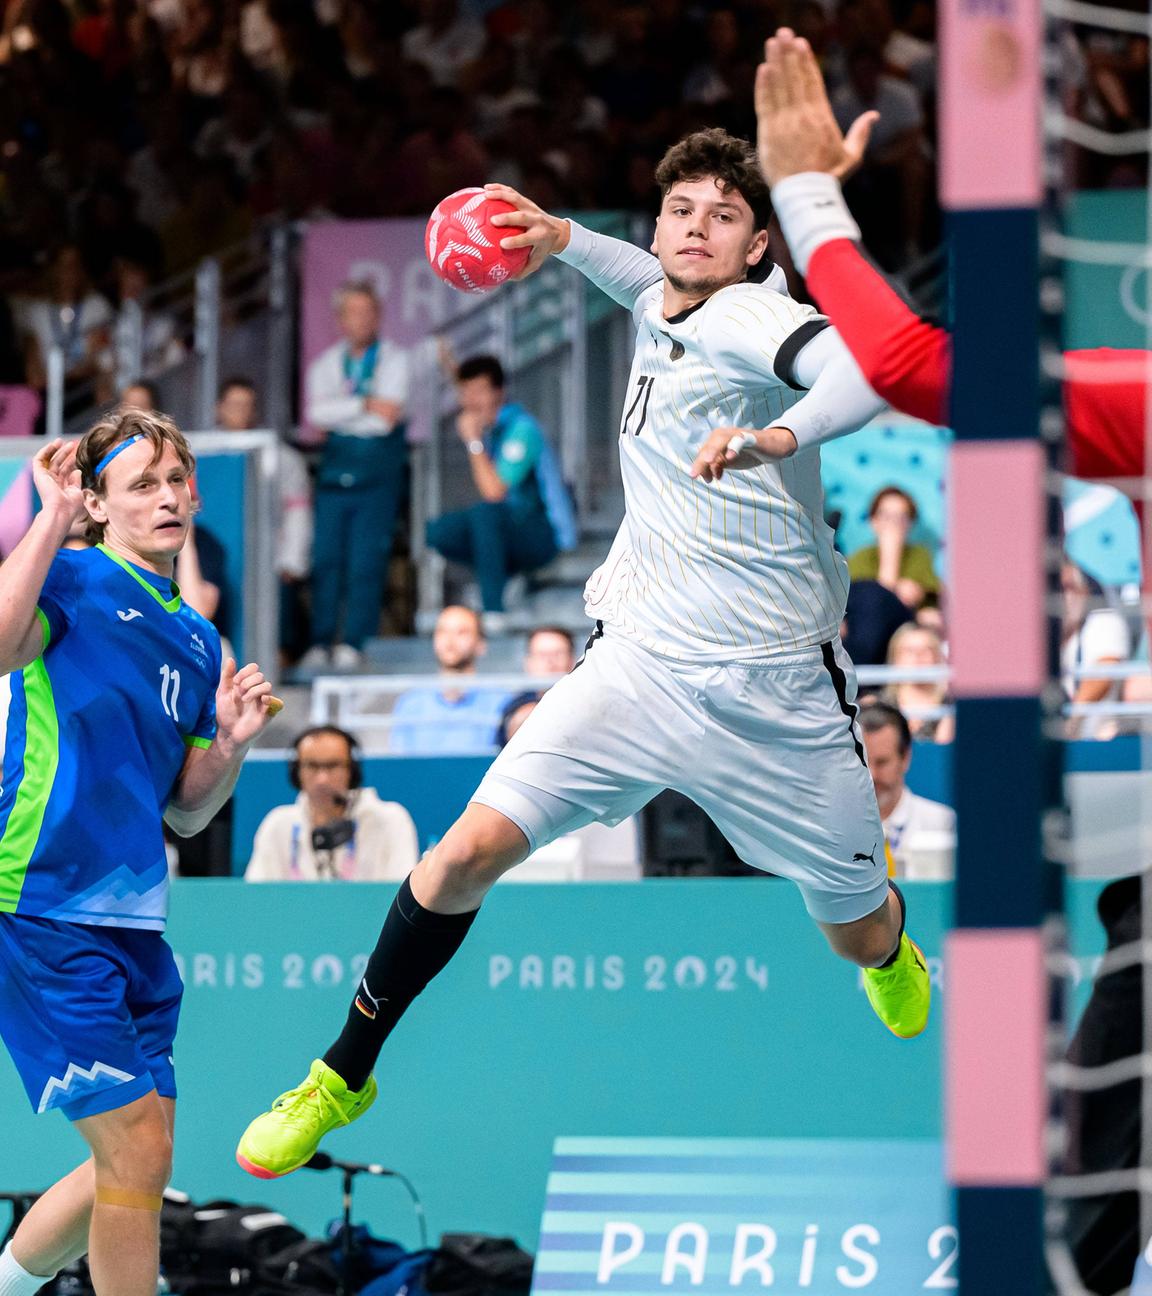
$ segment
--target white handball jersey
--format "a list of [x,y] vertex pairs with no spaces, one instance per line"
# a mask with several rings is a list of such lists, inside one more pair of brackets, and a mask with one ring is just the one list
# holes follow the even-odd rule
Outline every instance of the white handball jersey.
[[662,315],[663,287],[659,283],[643,291],[633,310],[638,326],[635,354],[619,433],[626,513],[607,560],[592,576],[585,591],[587,613],[654,651],[683,660],[739,660],[794,651],[831,640],[839,630],[849,583],[846,563],[834,550],[832,532],[824,521],[818,450],[750,470],[726,473],[720,482],[705,483],[687,474],[699,447],[717,426],[765,427],[778,423],[803,392],[790,385],[792,363],[802,346],[827,325],[817,312],[763,285],[739,284],[721,290],[698,307],[667,320]]

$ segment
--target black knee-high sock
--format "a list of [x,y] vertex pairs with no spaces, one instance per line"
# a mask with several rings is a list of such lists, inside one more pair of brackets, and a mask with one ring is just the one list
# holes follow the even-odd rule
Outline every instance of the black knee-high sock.
[[888,967],[895,963],[900,953],[906,922],[906,901],[901,891],[895,883],[890,880],[889,886],[896,896],[900,907],[901,920],[895,950],[887,961],[880,967]]
[[324,1056],[323,1061],[339,1074],[352,1091],[362,1088],[375,1065],[384,1042],[411,1003],[456,954],[479,910],[460,914],[438,914],[423,907],[416,901],[407,879],[402,884],[388,912],[376,947],[370,958],[341,1035]]

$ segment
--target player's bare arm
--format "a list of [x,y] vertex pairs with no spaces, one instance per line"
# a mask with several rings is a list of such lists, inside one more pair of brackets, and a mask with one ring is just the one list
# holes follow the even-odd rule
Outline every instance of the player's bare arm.
[[511,277],[516,280],[524,279],[538,270],[549,255],[563,251],[567,247],[570,236],[570,226],[568,221],[550,215],[532,201],[509,186],[490,182],[483,187],[492,197],[501,199],[515,206],[515,211],[493,215],[490,219],[491,224],[498,227],[518,227],[522,232],[501,239],[501,246],[507,250],[527,247],[531,249],[529,259],[523,269]]
[[216,696],[216,734],[209,748],[191,746],[165,815],[165,820],[179,835],[190,836],[204,827],[230,796],[249,746],[282,705],[272,694],[272,686],[255,663],[249,663],[238,670],[234,659],[228,657],[223,664]]
[[842,180],[860,165],[873,128],[880,115],[874,111],[863,113],[843,136],[834,117],[817,61],[807,41],[785,26],[765,42],[765,56],[756,73],[754,99],[758,126],[757,145],[760,164],[769,185],[791,175],[809,172],[826,172]]
[[74,521],[85,510],[79,472],[75,467],[76,443],[56,439],[43,448],[33,460],[33,479],[42,506],[28,531],[0,568],[0,675],[20,670],[40,656],[44,646],[43,630],[36,614],[37,602],[50,566]]

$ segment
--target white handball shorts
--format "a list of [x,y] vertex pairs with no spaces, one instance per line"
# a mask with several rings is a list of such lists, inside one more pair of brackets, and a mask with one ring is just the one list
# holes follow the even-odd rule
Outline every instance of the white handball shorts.
[[581,663],[551,688],[490,768],[471,800],[497,810],[521,828],[533,850],[595,820],[612,825],[634,814],[666,787],[681,792],[707,812],[744,862],[798,883],[811,917],[823,923],[850,923],[883,905],[888,889],[884,835],[860,736],[854,722],[855,672],[839,641],[747,663],[687,664],[662,657],[610,632],[592,640]]

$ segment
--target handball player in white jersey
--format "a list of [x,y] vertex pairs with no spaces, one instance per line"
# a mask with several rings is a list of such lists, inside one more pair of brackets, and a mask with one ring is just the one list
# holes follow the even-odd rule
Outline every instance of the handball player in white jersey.
[[608,557],[586,586],[587,611],[597,625],[582,663],[552,688],[491,767],[462,816],[401,885],[339,1037],[304,1080],[248,1126],[236,1154],[242,1166],[263,1178],[286,1174],[308,1160],[325,1132],[360,1116],[376,1097],[371,1072],[383,1043],[407,1007],[456,952],[491,885],[535,849],[594,820],[613,824],[635,813],[665,787],[679,790],[706,810],[746,863],[793,880],[836,954],[864,968],[867,994],[881,1020],[900,1038],[918,1035],[928,1021],[929,983],[923,958],[904,932],[904,901],[887,877],[885,839],[855,719],[855,673],[837,637],[848,586],[847,568],[824,521],[818,446],[861,425],[882,408],[827,320],[787,297],[782,275],[765,264],[770,199],[752,146],[717,129],[690,134],[667,153],[656,173],[662,197],[653,255],[550,215],[505,185],[487,188],[517,208],[494,223],[521,228],[502,245],[532,248],[525,276],[551,255],[575,267],[634,314],[637,346],[618,438],[627,511]]

